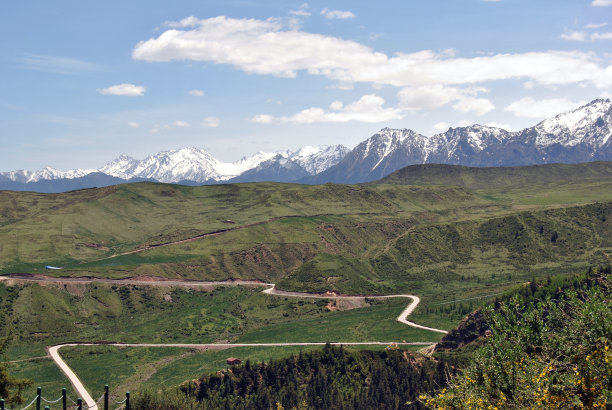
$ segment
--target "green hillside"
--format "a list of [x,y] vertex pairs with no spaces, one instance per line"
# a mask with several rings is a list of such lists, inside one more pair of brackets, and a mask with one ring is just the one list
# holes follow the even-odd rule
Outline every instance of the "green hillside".
[[[612,199],[612,178],[606,176],[611,166],[606,163],[515,168],[513,172],[498,168],[474,169],[462,167],[420,166],[425,181],[449,182],[441,177],[460,173],[462,181],[477,180],[488,188],[473,189],[474,182],[465,186],[384,184],[366,185],[307,185],[262,183],[192,187],[175,185],[142,183],[56,194],[0,192],[0,272],[5,274],[19,272],[116,278],[146,276],[216,280],[232,278],[253,279],[276,283],[283,288],[297,290],[336,290],[348,293],[387,293],[393,290],[413,290],[428,294],[445,293],[447,297],[466,292],[486,292],[487,288],[519,282],[554,270],[570,271],[606,261],[612,252],[610,214]],[[63,267],[62,271],[44,271],[45,264]],[[575,169],[582,180],[569,176]],[[538,184],[522,183],[527,179]]]
[[460,186],[472,189],[486,189],[530,185],[541,185],[562,182],[609,181],[612,176],[612,162],[590,162],[577,164],[552,164],[512,167],[472,167],[457,165],[433,164],[411,165],[394,172],[375,183],[417,185],[447,185]]

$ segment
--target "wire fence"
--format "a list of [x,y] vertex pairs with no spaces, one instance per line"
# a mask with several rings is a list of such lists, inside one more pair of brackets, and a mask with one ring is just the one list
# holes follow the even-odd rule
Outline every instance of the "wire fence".
[[[110,410],[110,395],[108,385],[104,385],[104,392],[95,402],[92,406],[84,403],[82,398],[77,398],[76,401],[67,395],[67,390],[64,388],[60,397],[54,400],[46,399],[42,394],[42,388],[38,386],[36,396],[24,407],[6,407],[4,399],[0,399],[0,410],[24,410],[31,409],[42,410],[43,401],[45,403],[44,410],[52,410],[51,405],[55,405],[52,409],[73,410],[86,410],[95,408],[97,409]],[[126,392],[125,399],[121,401],[113,401],[113,406],[120,405],[114,410],[130,410],[130,392]]]

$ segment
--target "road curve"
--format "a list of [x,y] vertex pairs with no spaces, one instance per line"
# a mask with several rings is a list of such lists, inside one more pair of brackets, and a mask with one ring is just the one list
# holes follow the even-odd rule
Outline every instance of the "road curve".
[[[339,295],[334,293],[316,294],[277,290],[275,284],[256,281],[233,280],[212,282],[161,280],[155,281],[127,279],[120,280],[89,278],[85,279],[63,278],[54,278],[38,275],[12,275],[8,277],[0,275],[0,281],[7,280],[30,282],[72,283],[83,284],[95,282],[124,285],[129,284],[154,286],[158,285],[169,286],[195,287],[212,286],[262,286],[267,287],[262,292],[269,295],[289,297],[323,299],[338,299],[353,300],[366,298],[373,299],[407,298],[412,299],[410,303],[395,320],[412,327],[445,334],[449,332],[444,330],[423,326],[407,320],[408,316],[414,311],[420,302],[419,296],[404,294],[379,296],[375,295],[363,295],[359,296]],[[90,342],[88,343],[71,343],[52,346],[48,348],[48,353],[57,365],[64,373],[80,396],[91,410],[98,410],[97,404],[85,388],[78,377],[60,356],[59,351],[62,347],[73,346],[107,345],[121,347],[170,347],[193,348],[215,348],[252,347],[310,346],[322,346],[328,342],[263,343],[174,344],[120,343]],[[401,343],[391,342],[375,341],[371,342],[331,342],[332,345],[431,345],[431,342],[405,342]]]

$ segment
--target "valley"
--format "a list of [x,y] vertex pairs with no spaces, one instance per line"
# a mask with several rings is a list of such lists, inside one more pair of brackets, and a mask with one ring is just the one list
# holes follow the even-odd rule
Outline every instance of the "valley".
[[[113,397],[119,399],[125,391],[164,382],[177,385],[202,373],[224,369],[226,356],[268,360],[315,348],[326,342],[371,344],[352,348],[384,349],[394,342],[406,347],[438,343],[444,331],[452,330],[466,314],[487,301],[515,287],[556,274],[570,274],[609,262],[612,251],[612,183],[607,162],[567,166],[549,165],[500,173],[498,168],[470,169],[443,166],[409,167],[377,183],[364,185],[308,185],[265,183],[201,186],[141,183],[53,194],[0,191],[0,249],[2,328],[13,329],[14,341],[7,354],[16,375],[35,378],[45,391],[59,391],[70,383],[45,354],[46,346],[85,343],[62,348],[62,356],[96,399],[103,384],[111,383]],[[406,299],[387,297],[400,294],[415,295],[407,327]],[[48,264],[62,269],[45,270]],[[394,320],[404,312],[402,323]]]

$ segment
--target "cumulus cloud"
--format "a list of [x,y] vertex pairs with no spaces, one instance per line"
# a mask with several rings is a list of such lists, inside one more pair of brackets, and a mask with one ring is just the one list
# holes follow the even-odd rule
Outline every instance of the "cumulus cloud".
[[491,111],[495,108],[493,104],[490,100],[482,98],[471,98],[463,98],[459,100],[453,105],[453,109],[460,112],[467,113],[473,113],[478,116],[483,115]]
[[215,128],[219,126],[220,122],[219,118],[215,117],[206,117],[202,122],[202,126],[211,128]]
[[189,95],[194,96],[200,97],[204,96],[204,92],[201,90],[194,89],[194,90],[187,91]]
[[132,128],[139,128],[140,126],[141,125],[137,122],[133,121],[130,122],[129,121],[127,125]]
[[305,17],[311,16],[311,13],[305,10],[301,9],[297,10],[291,10],[289,13],[296,16]]
[[332,10],[325,8],[321,11],[321,15],[328,19],[345,19],[354,18],[355,16],[352,12],[348,11]]
[[145,87],[127,83],[122,84],[114,85],[107,88],[99,89],[98,90],[99,93],[105,95],[124,96],[128,96],[132,97],[137,96],[144,96],[146,89]]
[[493,110],[494,106],[488,99],[480,98],[475,98],[476,94],[489,91],[485,88],[481,87],[462,88],[439,85],[434,86],[408,87],[401,90],[398,94],[401,108],[410,111],[423,110],[427,110],[439,108],[450,103],[454,103],[453,108],[457,111],[466,113],[471,112],[477,115],[482,115]]
[[591,3],[592,6],[596,6],[603,7],[612,5],[612,0],[593,0]]
[[316,107],[305,109],[291,116],[276,117],[264,114],[253,117],[252,121],[265,124],[274,123],[292,123],[301,124],[324,123],[337,123],[353,121],[372,123],[384,122],[403,118],[402,110],[398,108],[387,108],[383,107],[385,102],[383,98],[373,94],[363,96],[358,100],[350,104],[346,105],[338,101],[334,101],[327,110],[322,108]]
[[546,85],[558,85],[582,83],[590,83],[599,88],[607,88],[612,85],[612,66],[603,66],[595,54],[575,51],[552,51],[499,54],[468,58],[459,58],[452,54],[427,50],[411,53],[399,53],[389,56],[357,42],[330,36],[289,29],[278,19],[237,19],[220,16],[201,20],[190,18],[182,20],[184,26],[167,30],[157,37],[137,43],[132,53],[133,59],[154,62],[190,60],[232,65],[248,73],[271,75],[290,78],[296,77],[299,71],[305,71],[312,75],[321,75],[343,84],[350,84],[359,82],[400,87],[414,87],[439,84],[446,85],[466,85],[498,80],[520,79]]
[[536,100],[530,97],[525,97],[508,105],[504,110],[513,113],[516,117],[533,118],[538,119],[552,117],[560,113],[574,109],[583,104],[583,102],[573,102],[565,98]]
[[163,25],[167,27],[175,28],[179,28],[192,27],[198,25],[199,21],[199,19],[193,16],[190,16],[186,18],[179,21],[166,21]]
[[189,123],[184,121],[179,120],[174,122],[174,126],[184,128],[189,127],[190,125]]

